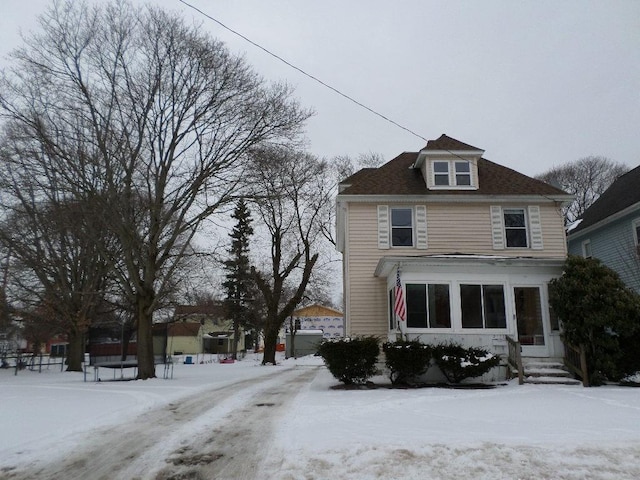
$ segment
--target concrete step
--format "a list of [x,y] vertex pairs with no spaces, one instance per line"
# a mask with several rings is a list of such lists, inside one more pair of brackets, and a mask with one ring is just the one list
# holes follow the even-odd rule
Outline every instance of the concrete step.
[[581,381],[573,378],[565,377],[538,376],[537,376],[525,376],[524,383],[528,384],[561,385],[574,385],[578,386],[583,385]]
[[579,385],[583,384],[579,380],[575,379],[562,363],[555,362],[535,361],[529,361],[523,366],[524,370],[524,382],[531,384],[544,384],[567,385]]

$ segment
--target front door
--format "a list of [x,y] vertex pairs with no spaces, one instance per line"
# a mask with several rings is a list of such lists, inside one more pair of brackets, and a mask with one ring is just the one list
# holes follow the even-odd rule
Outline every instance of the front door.
[[542,312],[541,296],[539,287],[514,287],[514,295],[516,319],[517,323],[518,339],[522,347],[522,355],[526,357],[543,357],[548,356],[548,350]]

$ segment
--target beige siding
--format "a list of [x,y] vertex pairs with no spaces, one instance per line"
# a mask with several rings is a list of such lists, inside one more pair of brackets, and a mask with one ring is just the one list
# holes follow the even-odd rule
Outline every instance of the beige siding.
[[373,274],[380,257],[391,254],[396,251],[390,249],[382,250],[378,249],[377,238],[377,206],[373,204],[364,205],[360,204],[350,204],[348,212],[348,227],[347,250],[345,254],[345,259],[349,282],[345,287],[346,298],[351,315],[347,317],[346,334],[351,336],[369,334],[387,336],[387,306],[386,279],[376,278]]
[[[347,282],[345,286],[346,316],[346,335],[372,334],[386,337],[388,330],[388,293],[386,289],[386,279],[374,277],[374,272],[380,258],[389,255],[420,255],[456,253],[536,257],[541,258],[558,258],[566,255],[566,245],[562,217],[559,209],[552,204],[540,204],[542,231],[544,250],[522,249],[493,250],[491,229],[490,208],[489,203],[475,204],[427,204],[427,225],[428,247],[425,251],[414,248],[401,248],[379,249],[377,235],[377,204],[350,203],[348,207],[346,245],[344,257]],[[505,206],[528,206],[510,204]]]

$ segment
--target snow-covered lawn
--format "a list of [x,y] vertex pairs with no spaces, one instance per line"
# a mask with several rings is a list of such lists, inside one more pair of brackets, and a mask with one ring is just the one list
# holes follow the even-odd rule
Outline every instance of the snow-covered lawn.
[[[579,386],[519,385],[513,383],[488,390],[464,390],[433,388],[409,390],[337,390],[329,388],[338,383],[323,367],[316,376],[300,390],[285,416],[278,418],[273,441],[268,443],[269,457],[262,466],[259,478],[296,479],[633,479],[640,478],[640,389],[617,387],[583,388]],[[322,360],[312,357],[285,360],[277,366],[260,367],[259,358],[251,355],[241,362],[227,364],[175,365],[174,379],[121,382],[83,382],[82,374],[47,371],[42,373],[1,371],[0,446],[0,479],[4,468],[55,458],[74,448],[85,434],[101,427],[120,424],[139,415],[218,385],[222,387],[241,379],[256,379],[277,372],[320,364]],[[239,394],[237,401],[239,408],[248,398]],[[373,380],[385,382],[386,378],[380,377]]]

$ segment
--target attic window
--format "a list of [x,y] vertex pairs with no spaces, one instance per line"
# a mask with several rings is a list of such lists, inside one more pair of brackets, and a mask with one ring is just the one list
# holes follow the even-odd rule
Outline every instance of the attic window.
[[434,184],[438,186],[449,186],[449,163],[445,161],[437,161],[433,163],[434,175]]
[[461,185],[467,186],[471,185],[471,177],[470,166],[468,161],[455,161],[455,171],[456,185]]
[[470,161],[464,160],[436,160],[431,164],[432,172],[432,186],[437,188],[454,187],[459,187],[463,189],[474,188],[472,173],[472,166]]

